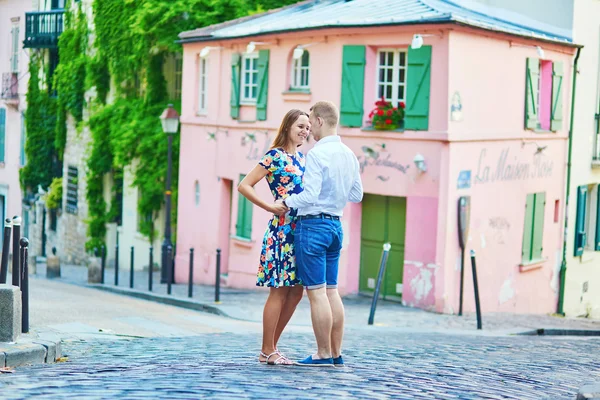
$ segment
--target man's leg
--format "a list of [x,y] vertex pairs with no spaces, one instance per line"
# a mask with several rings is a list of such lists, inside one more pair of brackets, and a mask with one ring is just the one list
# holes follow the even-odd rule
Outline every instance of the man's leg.
[[338,289],[338,276],[340,252],[342,247],[343,239],[343,233],[341,225],[338,221],[332,221],[335,233],[330,247],[328,248],[326,256],[326,270],[327,296],[330,307],[332,311],[332,324],[331,337],[332,355],[334,359],[341,355],[341,350],[344,331],[344,307]]
[[341,352],[344,330],[344,321],[345,313],[343,303],[338,291],[338,289],[327,289],[327,295],[332,313],[332,324],[331,339],[332,357],[336,358],[340,356]]
[[311,318],[314,332],[317,344],[317,352],[313,359],[324,359],[332,357],[331,350],[332,314],[325,287],[322,287],[317,289],[307,289],[308,297],[310,302],[311,312]]

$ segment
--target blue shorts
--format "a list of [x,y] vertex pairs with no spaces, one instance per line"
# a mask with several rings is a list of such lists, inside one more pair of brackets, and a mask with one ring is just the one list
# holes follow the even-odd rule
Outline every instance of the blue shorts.
[[343,240],[343,230],[339,220],[321,218],[307,219],[298,218],[294,235],[297,273],[303,284],[307,289],[317,289],[325,287],[332,289],[337,287],[339,259]]

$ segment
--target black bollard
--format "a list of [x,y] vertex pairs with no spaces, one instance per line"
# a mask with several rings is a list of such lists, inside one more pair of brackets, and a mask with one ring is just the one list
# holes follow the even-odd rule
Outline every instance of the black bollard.
[[130,263],[130,288],[133,288],[134,284],[134,246],[131,246]]
[[22,333],[29,333],[29,288],[28,277],[29,273],[28,268],[28,250],[29,240],[26,238],[21,238],[19,242],[22,253],[21,264],[22,264],[20,269],[22,272],[21,288],[22,300]]
[[114,282],[115,286],[118,286],[119,278],[119,232],[117,231],[116,241],[115,254],[115,273]]
[[189,266],[189,271],[188,292],[188,297],[192,299],[193,293],[193,277],[194,257],[194,249],[190,247]]
[[153,281],[153,248],[154,247],[150,246],[149,251],[149,271],[148,286],[148,290],[151,291],[152,291]]
[[473,280],[476,310],[477,322],[477,329],[480,330],[482,329],[482,319],[481,314],[479,294],[477,277],[476,268],[475,251],[471,250],[470,252],[472,268]]
[[15,215],[12,222],[13,226],[13,255],[12,286],[20,286],[20,249],[19,245],[20,235],[20,230],[21,218]]
[[373,325],[375,312],[379,295],[380,289],[381,284],[384,276],[390,249],[391,249],[391,244],[386,242],[383,246],[383,250],[380,262],[378,277],[373,297],[368,323],[369,325]]
[[220,278],[221,272],[220,274],[221,266],[221,249],[217,249],[216,258],[216,271],[215,292],[215,303],[219,304],[220,302]]
[[167,245],[167,253],[166,264],[168,268],[167,269],[167,294],[170,295],[172,290],[172,272],[173,272],[171,267],[172,265],[172,257],[173,249],[171,245]]
[[101,252],[101,284],[104,284],[105,282],[105,277],[106,257],[106,249],[105,245],[102,245]]
[[6,284],[7,279],[8,267],[8,260],[10,244],[11,236],[11,229],[12,221],[8,217],[5,221],[2,251],[2,255],[0,265],[0,284]]

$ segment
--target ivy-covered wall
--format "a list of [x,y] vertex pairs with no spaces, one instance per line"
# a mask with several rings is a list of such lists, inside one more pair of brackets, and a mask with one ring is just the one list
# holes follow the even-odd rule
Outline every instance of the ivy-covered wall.
[[[167,139],[161,128],[159,116],[168,103],[172,103],[180,110],[180,99],[168,99],[163,66],[166,55],[182,51],[180,45],[175,43],[180,32],[209,25],[297,2],[288,0],[90,0],[93,10],[93,21],[88,21],[83,3],[67,4],[66,27],[59,40],[59,62],[54,78],[55,98],[42,89],[36,77],[40,62],[34,56],[31,61],[32,75],[28,97],[28,144],[26,148],[28,166],[22,170],[21,180],[25,188],[35,188],[38,184],[45,188],[60,174],[67,135],[67,115],[71,115],[79,130],[87,123],[91,132],[91,145],[88,153],[85,191],[88,205],[88,233],[87,249],[99,248],[105,241],[107,223],[114,222],[120,213],[122,188],[114,184],[112,200],[108,205],[104,198],[104,176],[111,173],[115,182],[122,181],[123,168],[135,164],[133,184],[142,195],[138,202],[138,214],[153,217],[142,219],[140,232],[152,241],[156,234],[154,220],[163,206],[167,161]],[[172,222],[176,225],[179,138],[176,134],[173,143],[173,170],[172,183],[173,193]],[[96,93],[87,104],[85,97],[86,93]]]

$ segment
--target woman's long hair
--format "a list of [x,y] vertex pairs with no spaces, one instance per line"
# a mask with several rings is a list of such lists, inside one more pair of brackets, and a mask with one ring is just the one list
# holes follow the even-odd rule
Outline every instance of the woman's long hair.
[[301,110],[297,109],[292,109],[286,113],[283,119],[278,132],[272,144],[270,149],[281,148],[285,149],[290,139],[289,134],[292,126],[301,115],[304,115],[308,117],[307,113]]

